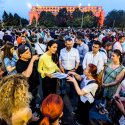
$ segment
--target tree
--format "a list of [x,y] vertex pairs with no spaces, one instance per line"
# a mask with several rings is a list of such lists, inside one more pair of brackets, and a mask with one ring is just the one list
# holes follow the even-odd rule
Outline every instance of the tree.
[[107,15],[105,19],[105,25],[109,27],[117,27],[121,28],[125,27],[125,11],[121,10],[117,11],[118,10],[113,10],[111,11],[107,14]]
[[2,26],[2,21],[0,19],[0,29]]
[[36,25],[36,19],[37,18],[33,17],[32,24],[31,24],[34,28]]
[[73,18],[81,18],[82,14],[82,13],[79,8],[76,8],[72,14],[73,16]]
[[14,26],[19,26],[20,24],[21,17],[16,13],[14,15],[14,19],[13,20]]
[[69,26],[73,27],[73,17],[71,13],[69,12],[66,14],[68,15],[66,23],[68,27]]
[[57,25],[62,27],[66,27],[67,26],[68,14],[67,9],[65,8],[63,8],[59,10],[59,12],[56,17]]
[[82,13],[79,8],[76,8],[72,14],[73,16],[73,26],[76,27],[81,27],[82,19],[83,17],[83,23],[82,27],[89,28],[93,27],[97,27],[98,23],[98,21],[97,16],[96,18],[90,10],[90,12],[86,12]]
[[10,26],[14,25],[14,21],[13,23],[14,19],[14,18],[12,14],[10,12],[9,14],[7,24],[9,26]]
[[55,25],[55,17],[51,12],[47,12],[43,11],[40,13],[39,21],[38,19],[39,25],[43,25],[47,27],[51,27]]
[[9,17],[6,11],[5,10],[2,16],[2,19],[5,25],[8,21],[8,19]]
[[40,14],[40,16],[38,20],[39,24],[41,25],[45,25],[46,21],[46,12],[44,11],[43,10]]
[[79,8],[76,8],[72,14],[73,18],[73,26],[76,27],[80,27],[81,26],[82,18],[82,14],[84,13],[81,12]]
[[20,25],[25,26],[29,24],[29,21],[27,19],[23,18],[21,18],[20,22],[21,20],[20,24],[21,23]]
[[91,11],[90,12],[86,12],[84,13],[83,22],[83,27],[88,28],[97,27],[98,23],[97,17],[95,17]]
[[[25,26],[29,24],[28,20],[24,18],[21,18],[16,12],[13,16],[11,13],[7,14],[5,10],[2,17],[3,21],[3,22],[5,26],[20,26],[22,23],[22,26]],[[35,22],[35,24],[36,24],[36,23]]]

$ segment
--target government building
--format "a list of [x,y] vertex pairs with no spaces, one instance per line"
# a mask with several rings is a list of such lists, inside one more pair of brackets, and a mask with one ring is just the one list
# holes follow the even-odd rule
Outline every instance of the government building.
[[66,8],[68,12],[72,13],[76,8],[79,8],[81,12],[87,12],[92,11],[95,16],[98,17],[99,20],[98,21],[99,26],[103,26],[105,13],[104,12],[102,8],[102,6],[79,6],[81,7],[77,6],[32,6],[32,7],[29,13],[30,20],[30,24],[31,24],[34,17],[35,17],[37,21],[38,21],[40,14],[42,11],[48,12],[52,12],[54,16],[55,14],[55,17],[58,13],[60,9],[65,8]]

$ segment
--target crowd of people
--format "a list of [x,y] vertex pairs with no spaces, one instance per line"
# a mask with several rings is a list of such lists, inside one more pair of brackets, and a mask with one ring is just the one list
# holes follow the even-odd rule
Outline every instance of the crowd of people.
[[[39,28],[25,29],[27,28],[6,28],[8,29],[0,28],[0,106],[0,118],[2,124],[13,125],[50,125],[48,124],[57,125],[61,124],[64,125],[70,125],[70,123],[65,122],[65,116],[67,113],[74,115],[77,125],[91,125],[90,118],[90,110],[95,106],[97,111],[100,115],[108,114],[111,121],[107,124],[116,124],[124,125],[125,123],[125,60],[125,30],[115,29],[104,29],[106,28],[98,29],[95,28],[91,29],[84,29],[62,28],[55,29]],[[67,78],[59,79],[53,75],[57,72],[67,74]]]

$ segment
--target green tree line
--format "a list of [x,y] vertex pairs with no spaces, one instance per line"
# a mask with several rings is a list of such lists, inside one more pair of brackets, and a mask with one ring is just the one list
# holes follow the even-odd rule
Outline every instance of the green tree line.
[[13,16],[10,12],[9,14],[5,11],[4,10],[2,17],[2,21],[0,22],[2,22],[4,26],[25,26],[29,24],[29,21],[27,19],[23,18],[21,18],[16,12]]
[[[98,27],[98,18],[94,16],[95,15],[91,12],[84,12],[84,13],[78,8],[76,8],[72,14],[68,12],[66,8],[62,8],[64,9],[60,9],[57,15],[55,16],[50,12],[41,11],[40,16],[38,22],[37,21],[38,26],[53,27],[57,26],[60,27],[65,27],[69,26],[74,27],[81,27],[81,25],[82,23],[82,27],[86,28],[97,27]],[[105,17],[104,27],[105,26],[110,27],[114,27],[125,28],[125,10],[111,10]],[[17,13],[13,14],[9,13],[9,15],[5,10],[2,17],[2,22],[0,19],[0,25],[3,24],[5,26],[25,26],[29,24],[29,21],[27,19],[20,17]],[[32,26],[36,26],[36,21],[35,16],[32,22]]]
[[[81,27],[82,19],[83,21],[82,27],[87,28],[85,27],[89,28],[94,27],[98,27],[98,18],[94,16],[94,15],[91,11],[89,12],[81,12],[79,8],[76,8],[72,14],[68,12],[66,8],[62,8],[64,9],[60,9],[59,13],[55,16],[50,12],[44,12],[46,11],[41,12],[40,17],[38,21],[39,26],[40,25],[43,25],[47,27],[51,27],[55,26],[64,27],[68,26],[75,27]],[[108,13],[105,17],[104,26],[109,27],[115,27],[124,28],[125,26],[125,10],[113,10],[109,12]],[[34,20],[35,22],[35,19]]]
[[[94,16],[92,12],[87,12],[85,13],[81,12],[79,8],[76,8],[72,14],[69,12],[68,12],[66,8],[62,8],[62,10],[61,8],[56,16],[54,16],[51,12],[47,12],[43,11],[40,13],[40,16],[38,22],[39,25],[43,25],[47,27],[54,27],[52,26],[65,27],[69,26],[74,27],[81,27],[82,19],[83,21],[82,27],[87,27],[89,28],[93,27],[97,27],[98,23],[96,22],[98,22],[98,18]],[[36,21],[34,17],[32,24],[33,25],[37,24],[34,22]]]
[[109,27],[114,27],[125,28],[125,10],[113,10],[109,12],[105,18],[105,25]]

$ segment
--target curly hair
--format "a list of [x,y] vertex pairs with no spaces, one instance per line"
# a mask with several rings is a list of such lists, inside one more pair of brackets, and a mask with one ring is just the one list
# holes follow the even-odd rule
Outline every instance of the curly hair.
[[10,75],[6,77],[3,78],[0,82],[0,118],[5,120],[6,121],[10,121],[10,119],[12,116],[12,114],[20,109],[24,108],[28,106],[29,108],[29,104],[32,98],[32,97],[31,93],[28,92],[29,86],[27,82],[27,77],[26,79],[23,75],[19,74],[15,74],[17,75]]

